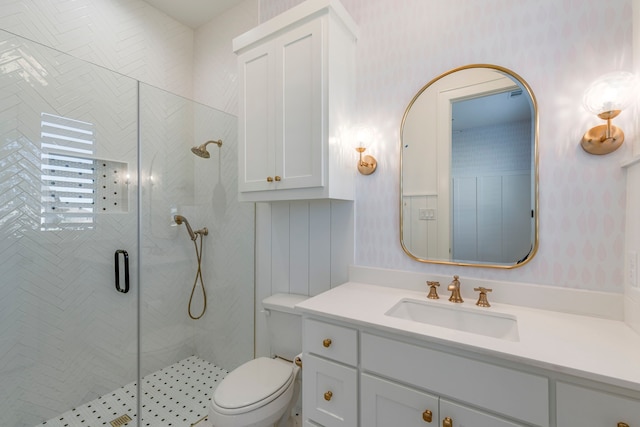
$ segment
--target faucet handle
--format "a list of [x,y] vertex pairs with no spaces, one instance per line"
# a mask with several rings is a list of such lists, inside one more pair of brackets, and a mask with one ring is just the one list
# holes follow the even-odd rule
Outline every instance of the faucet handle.
[[481,287],[477,287],[479,288],[474,288],[474,291],[479,292],[479,297],[477,303],[476,301],[476,305],[483,307],[490,307],[490,305],[487,299],[487,295],[485,295],[489,292],[492,292],[492,289]]
[[439,299],[439,298],[436,287],[440,287],[440,283],[437,281],[428,281],[426,282],[430,289],[427,298],[432,299]]

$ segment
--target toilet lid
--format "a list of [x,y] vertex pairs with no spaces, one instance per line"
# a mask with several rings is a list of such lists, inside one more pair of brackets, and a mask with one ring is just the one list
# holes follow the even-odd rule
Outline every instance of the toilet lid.
[[215,404],[225,409],[236,409],[252,405],[273,395],[278,393],[284,386],[288,385],[293,374],[293,368],[291,364],[264,357],[260,357],[245,363],[228,374],[215,390],[213,397]]

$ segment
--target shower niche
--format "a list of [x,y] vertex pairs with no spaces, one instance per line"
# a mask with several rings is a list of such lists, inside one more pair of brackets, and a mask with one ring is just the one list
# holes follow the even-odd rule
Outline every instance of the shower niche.
[[50,152],[41,154],[42,206],[41,231],[58,229],[77,230],[93,228],[96,214],[103,213],[129,213],[129,191],[130,179],[128,163],[101,159],[94,159],[83,157],[77,157]]

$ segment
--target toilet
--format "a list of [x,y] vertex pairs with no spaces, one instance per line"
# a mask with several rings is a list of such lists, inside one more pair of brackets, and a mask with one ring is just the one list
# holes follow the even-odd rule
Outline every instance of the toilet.
[[209,403],[208,421],[212,427],[291,427],[293,423],[291,413],[298,400],[301,378],[299,374],[300,368],[296,362],[297,355],[301,352],[301,316],[293,310],[295,305],[310,297],[291,294],[276,294],[264,299],[262,303],[266,315],[272,357],[259,357],[243,364],[231,372],[223,379],[214,392]]

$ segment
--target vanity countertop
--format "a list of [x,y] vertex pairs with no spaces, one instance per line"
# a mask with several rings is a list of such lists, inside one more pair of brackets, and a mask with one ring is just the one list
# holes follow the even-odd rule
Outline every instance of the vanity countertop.
[[[462,305],[468,310],[487,310],[517,317],[519,341],[510,341],[421,323],[385,315],[387,311],[404,298],[426,301],[426,292],[421,292],[354,282],[348,282],[296,305],[296,309],[307,314],[321,315],[326,318],[354,323],[361,326],[460,349],[581,377],[640,392],[640,336],[623,322],[619,321],[517,306],[492,302],[489,308],[476,307],[475,301],[466,300]],[[428,300],[433,304],[455,305],[442,294],[439,300]]]

